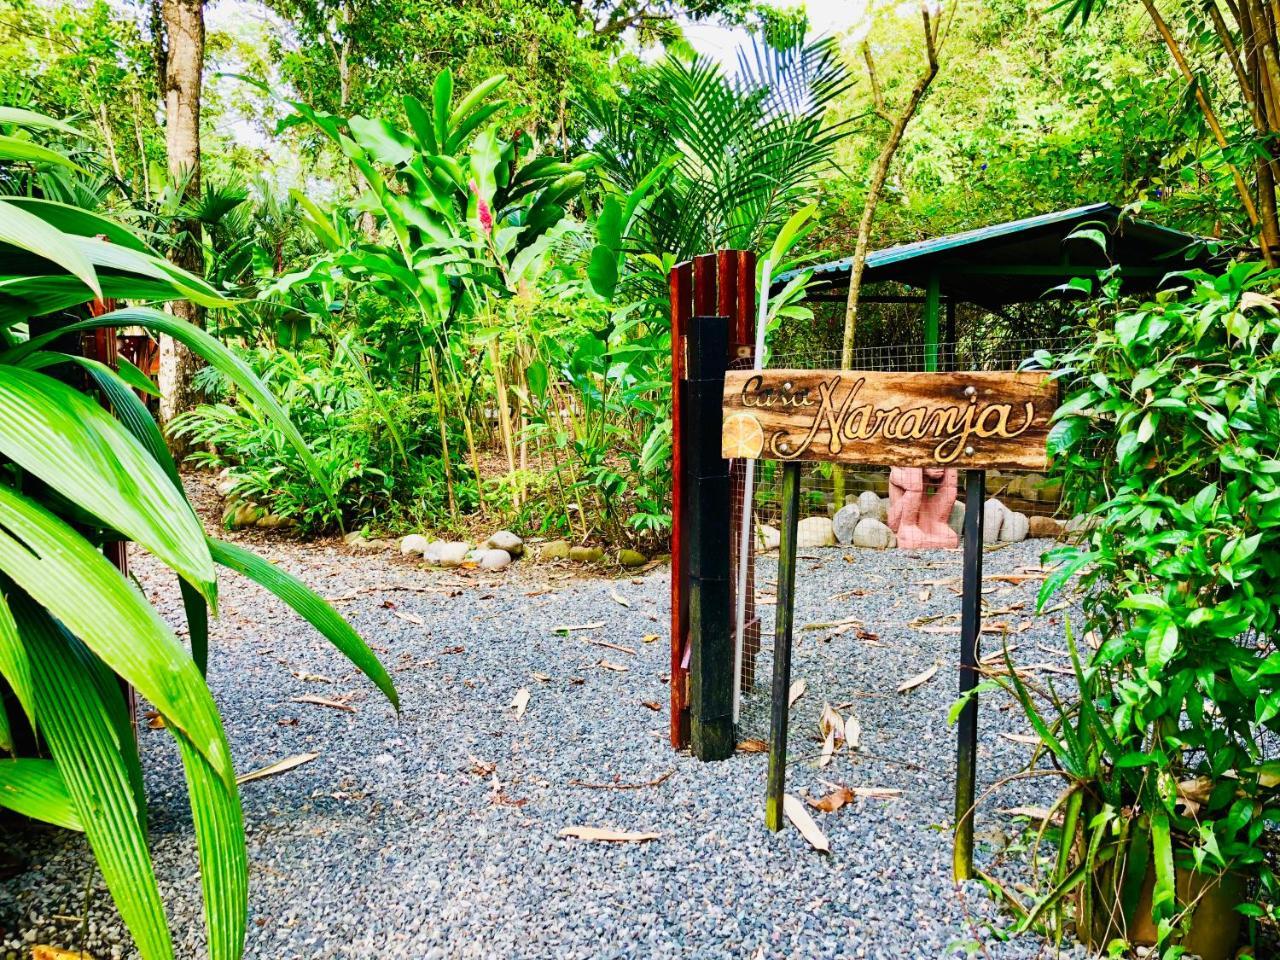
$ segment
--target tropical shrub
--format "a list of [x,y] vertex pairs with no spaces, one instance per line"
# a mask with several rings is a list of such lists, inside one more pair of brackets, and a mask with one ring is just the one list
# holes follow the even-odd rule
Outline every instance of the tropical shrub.
[[[228,471],[231,497],[257,504],[308,533],[373,525],[388,529],[430,523],[448,512],[434,400],[429,394],[376,385],[369,377],[348,333],[336,345],[323,338],[313,338],[294,351],[262,347],[245,353],[247,363],[269,387],[304,440],[311,461],[304,459],[277,422],[263,414],[251,398],[231,385],[214,369],[200,379],[222,397],[174,420],[170,430],[200,446],[188,462]],[[455,487],[462,510],[474,509],[477,494],[469,471],[463,469]],[[463,439],[455,423],[448,434],[456,445]]]
[[[188,501],[161,433],[132,387],[153,389],[139,372],[123,364],[119,372],[77,352],[84,332],[129,325],[171,335],[216,367],[277,426],[307,464],[314,458],[276,400],[247,366],[207,333],[153,307],[131,307],[94,315],[89,306],[108,297],[155,302],[185,297],[212,308],[229,304],[213,286],[169,264],[130,230],[103,216],[46,198],[36,189],[42,167],[76,168],[69,158],[39,143],[32,133],[79,132],[56,119],[0,108],[0,123],[14,131],[0,136],[0,182],[31,184],[28,194],[0,196],[0,568],[0,674],[17,710],[0,701],[0,746],[13,757],[0,762],[0,803],[28,816],[84,832],[112,896],[144,960],[172,960],[175,955],[148,847],[146,801],[138,752],[121,680],[151,702],[177,743],[185,770],[199,858],[209,955],[214,960],[237,960],[243,953],[247,914],[247,855],[234,765],[216,705],[203,678],[208,664],[208,614],[218,608],[217,565],[252,578],[309,620],[396,704],[395,686],[365,643],[343,619],[300,581],[240,547],[207,536]],[[148,551],[179,576],[190,639],[189,649],[102,551],[124,541]]]
[[1074,890],[1095,904],[1118,903],[1123,918],[1131,921],[1149,868],[1155,877],[1152,910],[1165,956],[1175,957],[1194,904],[1181,899],[1175,868],[1195,871],[1215,883],[1232,874],[1254,881],[1253,901],[1239,908],[1252,917],[1274,912],[1276,878],[1266,858],[1264,833],[1280,816],[1280,758],[1275,751],[1280,712],[1280,304],[1272,294],[1279,276],[1257,264],[1240,262],[1219,276],[1185,273],[1187,289],[1116,310],[1114,301],[1088,313],[1084,345],[1063,355],[1038,357],[1046,368],[1060,370],[1066,394],[1049,442],[1055,473],[1063,482],[1063,501],[1096,524],[1080,543],[1053,552],[1060,565],[1041,590],[1041,604],[1078,573],[1089,654],[1078,663],[1080,693],[1049,713],[1060,722],[1041,721],[1028,706],[1041,738],[1070,777],[1060,807],[1068,812],[1049,901]]

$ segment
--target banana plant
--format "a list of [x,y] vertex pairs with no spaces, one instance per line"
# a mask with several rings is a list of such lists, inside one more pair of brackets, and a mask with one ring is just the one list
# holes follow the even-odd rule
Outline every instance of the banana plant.
[[[298,579],[238,546],[207,536],[187,497],[159,429],[133,388],[146,378],[134,368],[118,370],[61,348],[90,330],[136,325],[181,341],[227,377],[309,458],[304,442],[271,394],[246,365],[208,333],[149,305],[91,316],[86,306],[107,297],[153,302],[186,298],[216,309],[231,304],[214,286],[170,264],[132,231],[106,217],[38,196],[0,196],[0,531],[0,675],[20,709],[10,714],[0,699],[0,747],[13,758],[0,761],[0,805],[86,835],[108,888],[144,960],[174,960],[175,953],[148,846],[147,806],[136,742],[119,681],[125,681],[154,706],[179,748],[190,797],[211,960],[238,960],[243,954],[247,917],[247,854],[234,764],[220,716],[204,677],[208,664],[208,615],[217,611],[220,567],[254,580],[292,607],[351,660],[398,709],[398,697],[389,675],[351,626]],[[189,649],[103,551],[104,545],[130,541],[168,566],[180,579],[190,637]],[[25,171],[60,162],[31,134],[75,129],[25,111],[0,108],[0,168],[9,184]]]

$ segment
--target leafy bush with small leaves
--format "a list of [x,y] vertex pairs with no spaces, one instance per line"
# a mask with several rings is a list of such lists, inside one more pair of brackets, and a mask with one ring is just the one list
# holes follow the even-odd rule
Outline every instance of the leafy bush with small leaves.
[[1241,874],[1256,881],[1256,897],[1240,910],[1253,917],[1273,909],[1277,881],[1263,853],[1263,833],[1280,815],[1280,759],[1276,752],[1280,715],[1280,304],[1272,294],[1280,275],[1258,264],[1239,263],[1219,276],[1187,272],[1185,290],[1116,311],[1117,281],[1107,284],[1109,298],[1089,310],[1086,342],[1063,356],[1037,356],[1043,367],[1058,370],[1066,392],[1048,445],[1067,506],[1096,523],[1081,542],[1050,554],[1060,565],[1043,587],[1041,603],[1078,573],[1086,622],[1097,649],[1081,669],[1089,693],[1070,709],[1094,720],[1089,729],[1105,755],[1088,795],[1092,816],[1080,819],[1083,840],[1068,832],[1065,842],[1086,850],[1125,839],[1110,873],[1125,890],[1141,886],[1150,862],[1154,875],[1153,913],[1166,956],[1179,956],[1176,944],[1190,915],[1175,886],[1175,865],[1209,875]]

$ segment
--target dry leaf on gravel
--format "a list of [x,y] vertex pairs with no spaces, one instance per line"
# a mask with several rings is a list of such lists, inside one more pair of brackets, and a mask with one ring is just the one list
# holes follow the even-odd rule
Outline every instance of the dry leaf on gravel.
[[1049,808],[1034,806],[1017,806],[1009,808],[1000,808],[997,812],[1010,816],[1016,817],[1021,816],[1037,822],[1042,822],[1053,816],[1052,812]]
[[939,667],[936,662],[934,665],[922,672],[904,681],[897,689],[897,693],[905,693],[929,681],[937,672]]
[[291,698],[292,702],[316,705],[347,712],[355,713],[356,709],[348,704],[336,700],[310,695]]
[[653,643],[659,639],[659,635],[655,634],[649,634],[642,637],[642,642],[646,644]]
[[409,612],[399,610],[395,610],[393,615],[398,618],[417,625],[423,625],[424,621],[422,617]]
[[609,592],[611,598],[620,605],[628,608],[631,606],[630,602],[626,599],[616,590],[611,588]]
[[788,701],[788,707],[794,706],[795,702],[803,696],[807,688],[807,681],[803,679],[799,679],[792,683],[789,690]]
[[764,753],[768,751],[769,745],[767,741],[757,738],[749,738],[741,741],[737,744],[736,748],[738,752],[749,753]]
[[552,677],[543,673],[535,672],[530,675],[539,682],[551,682]]
[[147,721],[147,726],[151,729],[164,729],[166,726],[166,722],[163,716],[157,711],[151,710],[143,714]]
[[892,799],[902,796],[902,790],[895,788],[863,787],[856,787],[851,789],[855,797],[869,799]]
[[317,758],[320,753],[311,752],[288,757],[267,766],[236,777],[236,783],[240,785],[256,780],[282,773],[307,763]]
[[826,813],[834,812],[846,804],[853,802],[855,795],[848,787],[841,786],[819,799],[807,798],[807,803],[812,807]]
[[524,714],[530,699],[530,694],[528,689],[523,687],[518,689],[510,705],[515,712],[515,719],[520,719]]
[[787,817],[811,846],[822,852],[830,852],[830,845],[828,840],[798,799],[789,794],[784,794],[784,811]]
[[336,682],[327,676],[301,671],[295,671],[292,675],[297,679],[304,682],[314,682],[330,684]]
[[553,628],[553,633],[567,633],[575,631],[590,630],[597,629],[604,626],[604,621],[583,624],[569,625],[560,625]]
[[1041,738],[1035,734],[1024,734],[1000,732],[998,736],[1012,742],[1032,746],[1038,746],[1041,742]]
[[609,661],[605,659],[602,659],[596,663],[601,668],[617,672],[627,672],[630,668],[626,666]]
[[860,748],[861,726],[858,720],[852,714],[845,720],[844,736],[847,748],[852,751],[856,751]]
[[574,826],[562,829],[558,835],[562,837],[570,837],[590,841],[613,842],[641,842],[659,839],[661,834],[650,832],[632,832],[603,828],[583,826]]
[[31,960],[95,960],[88,952],[69,950],[49,945],[38,944],[32,947]]
[[818,761],[818,766],[823,767],[828,766],[833,757],[835,742],[835,734],[834,729],[829,729],[825,736],[820,757]]
[[656,712],[661,710],[661,702],[654,700],[644,700],[646,701],[641,701],[642,705],[651,710]]

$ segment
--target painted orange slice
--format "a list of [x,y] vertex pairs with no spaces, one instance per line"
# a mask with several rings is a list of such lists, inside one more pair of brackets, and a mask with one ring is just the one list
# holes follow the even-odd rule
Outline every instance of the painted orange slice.
[[758,459],[764,448],[764,433],[761,425],[754,415],[744,413],[735,413],[724,419],[722,431],[722,456],[727,459]]

